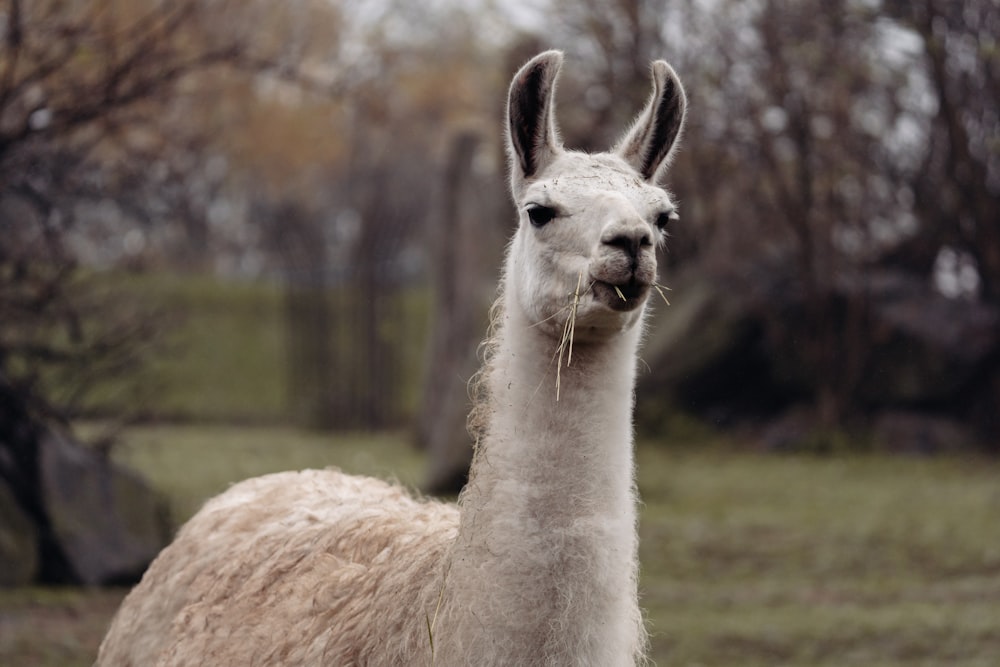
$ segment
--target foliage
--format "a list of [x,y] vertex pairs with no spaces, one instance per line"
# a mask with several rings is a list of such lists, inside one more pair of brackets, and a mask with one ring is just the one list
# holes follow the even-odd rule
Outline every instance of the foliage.
[[[592,62],[593,78],[565,88],[578,117],[565,125],[570,140],[586,147],[609,126],[609,107],[636,108],[626,103],[642,85],[647,62],[666,56],[685,80],[692,110],[682,150],[668,178],[681,203],[681,224],[674,226],[665,259],[668,266],[686,265],[703,274],[731,276],[750,284],[760,272],[782,276],[785,290],[800,293],[807,309],[793,322],[796,358],[803,359],[811,376],[811,398],[824,422],[832,424],[863,416],[856,400],[864,366],[877,344],[868,326],[871,306],[860,289],[845,305],[836,298],[837,285],[849,281],[863,285],[885,271],[904,271],[953,297],[996,300],[1000,207],[998,131],[993,102],[997,88],[996,3],[923,0],[916,2],[788,1],[681,3],[658,0],[621,0],[609,3],[551,2],[564,21],[552,20],[546,40]],[[793,319],[775,309],[762,315],[765,320]]]
[[[85,396],[109,381],[128,375],[139,365],[158,326],[148,313],[97,288],[79,271],[80,261],[107,262],[137,250],[143,243],[143,234],[129,234],[124,219],[163,216],[163,208],[179,205],[170,186],[171,162],[183,153],[184,140],[158,119],[180,84],[187,77],[223,63],[235,65],[252,56],[239,29],[216,34],[209,28],[222,8],[195,0],[169,3],[149,0],[123,8],[101,1],[72,4],[10,0],[0,8],[0,231],[0,391],[28,404],[37,417],[66,419],[76,412]],[[148,176],[152,162],[160,164],[160,178]],[[148,197],[151,183],[158,194]]]
[[132,414],[151,395],[131,372],[146,359],[154,348],[156,319],[150,310],[127,298],[108,298],[106,290],[95,286],[89,276],[73,270],[72,266],[48,263],[10,238],[0,249],[0,352],[0,380],[4,394],[20,396],[30,413],[42,418],[64,420],[78,415],[84,408],[85,402],[96,393],[120,392],[129,398],[121,415]]
[[[991,2],[821,0],[691,3],[670,0],[544,1],[516,10],[489,0],[414,6],[397,0],[363,6],[337,1],[142,0],[134,3],[3,0],[0,4],[0,366],[6,382],[33,389],[54,411],[72,415],[82,400],[107,402],[97,381],[139,365],[149,349],[136,344],[161,327],[140,309],[107,305],[117,299],[80,281],[79,267],[215,271],[230,276],[282,276],[287,292],[287,360],[306,422],[341,426],[397,423],[380,399],[399,401],[395,334],[423,324],[395,308],[408,290],[427,285],[440,221],[448,215],[449,151],[458,135],[486,138],[469,163],[478,182],[467,217],[494,227],[510,220],[504,201],[499,119],[508,75],[541,48],[562,48],[581,65],[561,85],[559,111],[568,146],[604,149],[643,101],[651,59],[668,58],[686,81],[693,111],[669,185],[681,203],[682,222],[673,226],[664,265],[752,283],[758,271],[781,276],[782,290],[801,293],[808,308],[792,317],[771,310],[761,317],[787,323],[795,355],[812,381],[807,394],[827,425],[867,417],[858,402],[866,362],[876,349],[866,286],[878,271],[904,271],[955,298],[996,301],[1000,252],[998,220],[997,13]],[[77,340],[69,362],[64,349],[26,353],[24,337],[39,341]],[[356,403],[329,401],[337,381],[358,387]],[[862,287],[840,300],[834,287],[845,281]],[[996,413],[994,395],[977,402]]]

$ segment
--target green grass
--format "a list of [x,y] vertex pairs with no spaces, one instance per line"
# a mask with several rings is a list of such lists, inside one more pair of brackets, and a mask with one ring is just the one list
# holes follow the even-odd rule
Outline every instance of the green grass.
[[[301,417],[302,399],[290,392],[287,304],[283,287],[274,283],[221,281],[210,276],[163,273],[121,274],[98,274],[94,281],[110,294],[154,315],[162,325],[154,357],[142,374],[142,397],[137,395],[134,387],[124,382],[106,382],[85,404],[91,414],[143,413],[173,421],[217,422],[265,424],[286,423]],[[380,324],[379,334],[398,355],[393,360],[401,370],[392,387],[399,394],[390,398],[393,409],[405,418],[418,410],[420,384],[425,356],[429,295],[426,289],[413,289],[391,296],[385,308],[395,314]],[[343,313],[333,313],[333,327],[341,333],[340,345],[350,346],[349,336],[355,323]],[[357,357],[355,349],[339,349],[334,356],[340,359]],[[331,302],[342,304],[344,299],[331,292]],[[337,339],[331,331],[331,346]]]
[[675,452],[647,447],[640,454],[640,486],[645,504],[642,520],[643,603],[650,615],[655,656],[659,665],[996,665],[1000,654],[1000,524],[995,517],[1000,495],[1000,469],[995,462],[872,457],[826,458],[780,457],[713,452]]
[[131,287],[157,305],[168,319],[165,353],[153,363],[150,372],[162,385],[162,391],[156,395],[155,412],[196,420],[224,419],[254,421],[276,421],[285,417],[288,406],[287,383],[285,368],[285,336],[280,289],[274,285],[251,283],[226,283],[199,276],[152,275],[144,277]]
[[[696,448],[670,449],[647,442],[639,451],[639,481],[644,503],[641,517],[642,601],[650,623],[654,660],[666,667],[721,666],[994,666],[1000,663],[1000,561],[1000,462],[984,460],[890,458],[881,456],[835,457],[785,457]],[[332,437],[282,428],[165,426],[136,429],[115,456],[142,471],[170,497],[175,517],[187,518],[204,500],[241,478],[274,470],[336,465],[350,472],[394,477],[409,485],[421,479],[423,460],[397,435]],[[32,590],[0,593],[0,665],[88,665],[119,592]],[[35,627],[50,628],[50,635],[40,643]]]
[[85,398],[84,407],[90,414],[140,414],[192,421],[224,420],[263,423],[285,419],[289,403],[285,367],[286,349],[281,290],[277,285],[249,282],[223,282],[207,276],[166,273],[111,273],[90,275],[89,283],[109,302],[115,302],[134,319],[155,322],[155,335],[146,364],[135,378],[111,377]]

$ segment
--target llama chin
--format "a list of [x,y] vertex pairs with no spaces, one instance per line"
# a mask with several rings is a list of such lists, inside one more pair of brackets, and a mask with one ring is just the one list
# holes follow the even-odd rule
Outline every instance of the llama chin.
[[632,414],[636,361],[646,303],[655,285],[657,248],[665,221],[676,217],[674,204],[657,183],[677,144],[687,104],[680,80],[664,61],[652,63],[653,94],[635,123],[611,152],[592,155],[564,149],[556,131],[554,97],[563,54],[552,50],[534,57],[512,78],[507,109],[511,191],[520,221],[509,248],[483,367],[475,383],[477,401],[469,421],[477,446],[469,481],[457,505],[416,498],[396,486],[331,470],[273,474],[239,483],[206,504],[155,561],[121,606],[101,647],[97,666],[275,665],[632,665],[644,662],[647,640],[637,594],[637,495],[634,480]]

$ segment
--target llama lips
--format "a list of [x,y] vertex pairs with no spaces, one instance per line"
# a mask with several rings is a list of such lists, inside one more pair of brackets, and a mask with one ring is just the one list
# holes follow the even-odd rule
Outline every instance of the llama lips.
[[596,297],[611,308],[618,311],[627,311],[635,309],[642,304],[649,290],[650,285],[633,280],[620,284],[616,284],[596,279],[593,289]]

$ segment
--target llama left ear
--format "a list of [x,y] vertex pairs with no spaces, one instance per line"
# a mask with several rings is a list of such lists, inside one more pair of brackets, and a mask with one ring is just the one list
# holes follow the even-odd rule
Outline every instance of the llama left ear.
[[648,103],[631,128],[613,150],[632,165],[646,181],[655,182],[661,169],[669,164],[674,154],[685,118],[686,106],[686,96],[679,78],[671,67],[665,61],[657,60],[652,65],[653,93]]
[[563,59],[563,53],[553,50],[535,56],[517,72],[512,81],[508,97],[507,115],[508,125],[508,151],[515,183],[524,178],[529,178],[540,172],[556,155],[561,149],[554,121],[554,102],[556,82]]

